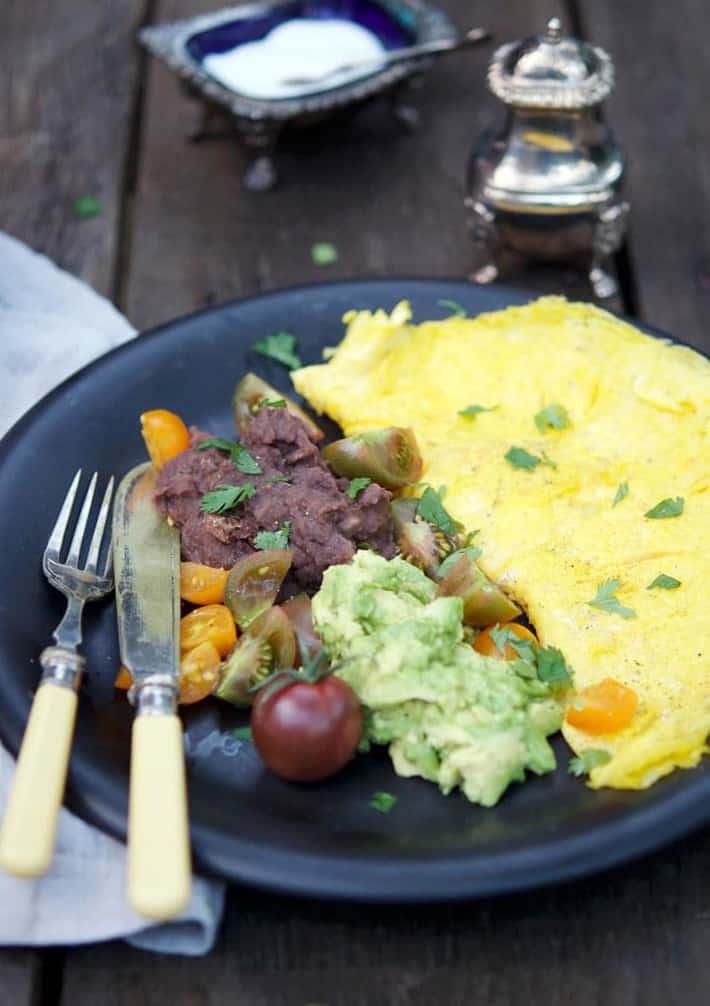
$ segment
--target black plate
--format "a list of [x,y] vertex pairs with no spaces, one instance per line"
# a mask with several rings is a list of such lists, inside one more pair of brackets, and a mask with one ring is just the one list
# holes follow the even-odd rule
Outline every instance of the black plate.
[[[644,792],[591,791],[565,772],[569,754],[563,741],[557,740],[560,768],[554,774],[512,787],[496,808],[482,811],[457,794],[444,798],[427,782],[396,778],[384,752],[358,757],[344,773],[328,783],[310,787],[283,784],[263,768],[251,745],[233,740],[230,729],[245,722],[246,716],[212,700],[186,711],[192,838],[197,868],[220,876],[281,891],[338,898],[391,900],[450,899],[521,889],[595,871],[657,847],[710,819],[710,758],[694,771],[679,771]],[[319,362],[321,349],[340,340],[342,312],[350,308],[389,308],[406,295],[418,320],[446,316],[438,300],[453,299],[473,313],[526,302],[536,295],[454,282],[404,279],[339,283],[289,290],[231,304],[172,323],[109,354],[66,382],[25,416],[0,445],[0,525],[3,529],[0,608],[0,735],[13,752],[18,748],[38,676],[37,656],[62,614],[62,598],[43,581],[39,560],[50,528],[74,470],[121,474],[145,458],[137,418],[146,409],[165,406],[207,430],[228,435],[232,429],[229,402],[235,381],[249,368],[288,392],[290,383],[284,369],[250,352],[251,343],[266,333],[286,329],[298,337],[305,362]],[[117,837],[125,838],[131,709],[112,689],[118,658],[113,602],[89,606],[85,615],[86,645],[90,674],[82,693],[66,801],[75,812]],[[400,799],[386,816],[368,807],[374,791],[391,791]]]

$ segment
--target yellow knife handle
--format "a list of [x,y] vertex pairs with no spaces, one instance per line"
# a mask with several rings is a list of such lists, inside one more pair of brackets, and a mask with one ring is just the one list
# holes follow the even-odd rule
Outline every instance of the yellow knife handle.
[[182,724],[176,714],[167,712],[155,712],[149,708],[144,712],[139,712],[133,724],[128,825],[128,896],[133,909],[143,917],[158,921],[170,919],[180,914],[188,905],[191,894],[191,866]]
[[37,877],[48,869],[53,854],[58,816],[63,798],[78,701],[77,692],[84,664],[82,656],[58,647],[48,647],[41,656],[44,675],[34,698],[17,761],[15,775],[0,833],[0,866],[11,874],[22,877]]

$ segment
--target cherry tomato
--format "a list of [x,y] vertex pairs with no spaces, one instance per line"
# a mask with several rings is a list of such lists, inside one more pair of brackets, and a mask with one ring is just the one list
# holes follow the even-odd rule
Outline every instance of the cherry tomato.
[[224,602],[231,612],[240,629],[245,629],[252,621],[269,608],[275,601],[284,579],[292,563],[293,555],[291,549],[272,549],[258,551],[244,556],[238,560],[229,572],[224,591]]
[[534,634],[524,626],[517,623],[510,622],[503,625],[491,626],[481,632],[474,641],[472,648],[483,655],[500,659],[513,660],[519,659],[519,655],[510,643],[505,643],[503,654],[498,647],[491,634],[491,629],[498,628],[505,628],[511,631],[517,638],[530,641],[538,648],[539,642]]
[[288,683],[276,690],[269,684],[258,692],[251,713],[252,737],[258,753],[275,774],[288,781],[303,782],[317,781],[332,776],[345,766],[355,753],[362,733],[362,715],[359,701],[353,690],[341,679],[331,675],[315,683],[299,682]]
[[158,409],[143,413],[140,418],[142,435],[152,463],[159,470],[168,461],[190,447],[190,439],[188,430],[181,418],[168,410]]
[[383,429],[372,430],[336,441],[326,446],[322,452],[324,458],[336,474],[350,478],[366,476],[389,490],[397,490],[418,480],[422,471],[423,464],[414,432],[410,428],[391,427]]
[[275,400],[283,401],[288,412],[301,420],[307,426],[312,440],[317,443],[323,439],[324,433],[304,410],[286,395],[252,373],[247,373],[236,386],[232,400],[232,406],[236,425],[241,437],[245,433],[248,426],[264,401]]
[[629,724],[638,706],[638,696],[634,690],[611,678],[605,678],[598,683],[581,690],[572,700],[572,704],[567,708],[566,719],[569,724],[587,733],[594,734],[604,734],[617,732]]
[[205,698],[211,694],[218,681],[221,658],[217,648],[211,641],[205,641],[183,655],[180,664],[179,691],[179,704],[192,704]]
[[464,552],[439,582],[439,592],[441,596],[460,596],[464,599],[463,623],[479,628],[484,628],[495,623],[505,624],[522,613],[520,609],[494,582],[490,581],[470,555]]
[[235,623],[229,610],[225,605],[213,604],[197,608],[181,619],[180,626],[180,648],[183,653],[191,650],[205,641],[211,641],[219,652],[220,657],[224,657],[236,643],[237,637]]
[[120,665],[118,673],[114,683],[114,687],[126,691],[132,686],[132,677],[129,671],[124,665]]
[[315,657],[323,645],[313,626],[311,600],[306,594],[299,594],[284,602],[281,607],[292,625],[297,641],[297,650],[296,659],[299,664],[301,656],[300,650],[302,645],[307,652],[309,658]]
[[197,605],[220,604],[224,601],[224,590],[229,571],[225,569],[216,568],[192,562],[182,562],[180,568],[180,595],[183,600]]
[[224,661],[220,669],[220,680],[215,692],[216,697],[238,706],[250,706],[254,700],[254,692],[250,690],[255,687],[276,669],[290,668],[294,666],[296,655],[296,643],[292,625],[283,610],[278,606],[273,606],[254,619],[240,637],[238,642]]

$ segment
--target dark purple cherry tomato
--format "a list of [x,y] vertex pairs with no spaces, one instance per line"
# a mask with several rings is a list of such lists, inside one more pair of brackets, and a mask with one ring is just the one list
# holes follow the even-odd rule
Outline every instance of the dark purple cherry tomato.
[[362,715],[359,700],[349,685],[332,674],[314,683],[295,681],[277,689],[268,684],[258,692],[251,711],[252,737],[258,753],[275,774],[288,781],[307,782],[321,780],[333,775],[346,765],[356,751],[362,733]]

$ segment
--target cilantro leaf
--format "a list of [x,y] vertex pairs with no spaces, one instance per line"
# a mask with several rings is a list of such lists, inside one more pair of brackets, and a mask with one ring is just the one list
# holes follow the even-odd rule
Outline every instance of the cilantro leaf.
[[453,300],[445,299],[441,299],[437,301],[438,305],[444,308],[449,309],[451,313],[451,317],[466,318],[467,314],[466,310],[459,304]]
[[542,463],[542,459],[520,447],[512,446],[505,455],[505,459],[515,468],[526,470],[534,470],[538,465]]
[[284,549],[288,547],[291,528],[291,521],[286,520],[282,525],[281,528],[275,531],[269,531],[263,530],[258,532],[255,536],[253,544],[257,550]]
[[607,750],[590,748],[585,751],[578,757],[571,758],[568,764],[568,772],[572,775],[579,777],[589,774],[594,768],[608,763],[611,759],[611,755]]
[[683,583],[675,578],[669,575],[661,573],[650,583],[646,589],[660,588],[668,590],[676,589]]
[[278,482],[290,483],[290,477],[281,475],[277,475],[270,477],[267,481],[271,483],[280,483]]
[[372,479],[368,477],[358,477],[350,480],[348,487],[345,494],[351,499],[355,499],[359,493],[372,483]]
[[537,652],[537,669],[540,680],[547,684],[568,687],[572,686],[572,671],[560,650],[554,647],[544,647]]
[[73,204],[73,211],[76,218],[81,219],[85,219],[99,216],[101,208],[99,200],[96,197],[90,196],[76,198]]
[[629,492],[629,485],[627,481],[623,481],[625,482],[620,483],[618,487],[612,503],[612,507],[614,507],[624,499],[625,499]]
[[676,497],[674,498],[667,498],[656,504],[653,508],[646,512],[644,516],[651,519],[660,519],[673,517],[681,515],[684,509],[684,497]]
[[209,448],[214,448],[226,451],[231,452],[234,447],[237,446],[236,442],[222,438],[217,437],[213,438],[209,438],[199,442],[195,446],[196,449],[201,450]]
[[545,451],[543,449],[542,454],[542,463],[547,466],[557,471],[557,464],[550,459]]
[[458,415],[466,418],[474,418],[479,414],[485,412],[489,412],[497,410],[499,406],[486,407],[476,404],[472,404],[457,412]]
[[636,617],[636,613],[633,609],[623,606],[618,600],[615,595],[622,582],[619,578],[611,578],[604,581],[598,585],[595,597],[587,603],[591,606],[608,613],[616,614],[623,618],[630,619]]
[[274,360],[282,364],[290,370],[299,368],[303,365],[296,351],[296,338],[289,333],[283,331],[268,335],[258,340],[251,346],[252,350],[266,357]]
[[374,793],[372,798],[369,803],[369,807],[382,813],[388,813],[395,805],[398,799],[394,794],[382,791]]
[[201,511],[213,514],[221,514],[233,508],[251,498],[255,495],[255,486],[249,482],[239,486],[220,484],[214,490],[203,495],[200,506]]
[[454,521],[443,506],[443,500],[446,490],[446,486],[441,486],[438,492],[429,485],[417,502],[416,515],[448,534],[456,534],[457,529]]
[[262,474],[263,471],[257,462],[247,450],[240,443],[220,438],[209,438],[196,445],[199,450],[212,447],[221,450],[228,451],[232,461],[240,472],[247,474]]
[[437,577],[440,579],[444,577],[463,555],[467,555],[474,561],[479,558],[482,553],[480,548],[473,546],[468,546],[457,549],[452,552],[442,561],[437,570]]
[[252,407],[251,411],[255,416],[263,407],[272,408],[286,408],[286,403],[285,399],[271,399],[265,398],[260,400]]
[[239,740],[252,742],[252,732],[250,726],[245,726],[234,729],[233,734],[234,737]]
[[[502,625],[498,623],[490,631],[491,638],[499,651],[504,655],[506,646],[510,646],[520,659],[516,664],[521,663],[531,667],[540,681],[547,685],[568,688],[572,685],[572,671],[560,650],[554,647],[539,648],[532,640],[519,637],[510,625]],[[513,669],[525,676],[531,675],[523,673],[524,669],[514,666]]]
[[566,428],[570,425],[570,420],[567,411],[563,406],[556,404],[551,404],[534,415],[534,423],[540,432],[545,432],[548,428],[560,430]]
[[338,252],[336,246],[329,242],[316,242],[311,247],[311,254],[312,262],[318,266],[325,266],[333,264],[338,261]]

